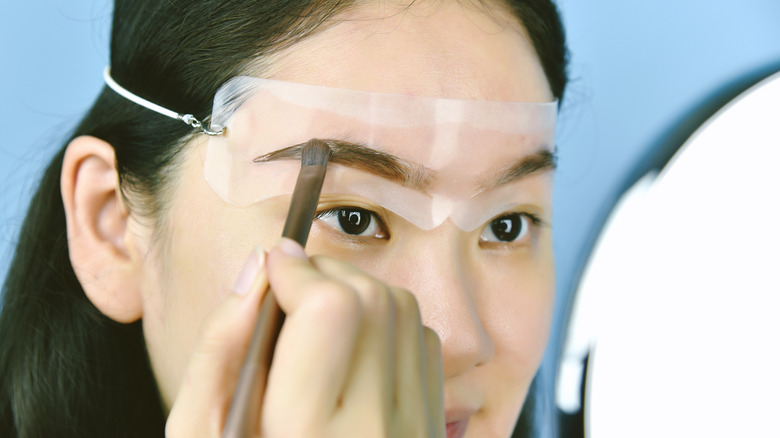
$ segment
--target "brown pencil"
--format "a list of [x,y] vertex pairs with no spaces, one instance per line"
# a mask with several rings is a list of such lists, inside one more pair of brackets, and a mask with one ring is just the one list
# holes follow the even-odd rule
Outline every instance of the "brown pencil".
[[[263,297],[254,331],[241,372],[222,434],[222,438],[242,438],[251,436],[255,425],[259,420],[267,378],[276,342],[284,320],[284,315],[271,291],[267,291]],[[323,140],[311,139],[301,150],[301,168],[292,197],[290,207],[282,236],[290,238],[305,246],[314,217],[331,152],[330,148]]]

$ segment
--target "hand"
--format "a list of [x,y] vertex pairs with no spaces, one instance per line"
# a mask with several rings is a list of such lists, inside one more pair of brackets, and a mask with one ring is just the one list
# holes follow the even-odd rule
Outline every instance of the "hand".
[[432,330],[422,326],[416,300],[409,292],[387,286],[354,267],[331,258],[316,256],[308,260],[299,245],[285,239],[268,254],[266,270],[261,268],[252,290],[245,296],[231,295],[214,312],[207,322],[188,368],[186,377],[170,415],[166,430],[168,436],[219,436],[253,326],[262,289],[266,289],[266,277],[287,317],[277,344],[268,380],[258,437],[444,437],[441,349],[438,338]]

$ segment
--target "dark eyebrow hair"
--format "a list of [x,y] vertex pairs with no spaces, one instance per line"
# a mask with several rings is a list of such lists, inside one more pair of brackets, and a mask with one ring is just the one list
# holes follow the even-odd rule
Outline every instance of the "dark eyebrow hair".
[[557,157],[554,153],[545,148],[534,153],[523,157],[496,174],[496,176],[487,179],[479,185],[480,189],[489,190],[519,180],[537,173],[545,172],[556,168]]
[[[376,175],[401,185],[427,194],[436,175],[435,171],[419,164],[402,159],[394,155],[378,151],[365,145],[337,139],[321,139],[331,148],[332,152],[330,163],[339,164]],[[487,178],[478,185],[478,191],[494,189],[534,174],[554,169],[556,165],[556,155],[547,149],[543,149],[523,157],[503,170],[496,173],[494,177]],[[306,143],[300,143],[253,158],[253,163],[261,163],[282,160],[289,160],[300,159],[302,150]]]
[[[336,139],[321,139],[331,148],[332,152],[330,163],[339,164],[370,173],[419,191],[426,192],[430,187],[435,175],[434,171],[419,164],[413,163],[388,153],[381,152],[364,145]],[[301,152],[306,143],[301,143],[256,157],[253,162],[258,163],[301,158]]]

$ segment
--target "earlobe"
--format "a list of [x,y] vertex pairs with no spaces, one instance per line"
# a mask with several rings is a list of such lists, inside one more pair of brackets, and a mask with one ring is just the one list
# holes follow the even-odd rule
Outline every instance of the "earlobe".
[[143,263],[133,245],[134,240],[129,233],[128,224],[130,217],[121,196],[114,150],[109,143],[95,137],[83,136],[73,140],[66,149],[61,175],[61,192],[66,216],[69,254],[75,272],[88,298],[106,316],[123,323],[133,322],[142,316],[142,301],[139,274]]

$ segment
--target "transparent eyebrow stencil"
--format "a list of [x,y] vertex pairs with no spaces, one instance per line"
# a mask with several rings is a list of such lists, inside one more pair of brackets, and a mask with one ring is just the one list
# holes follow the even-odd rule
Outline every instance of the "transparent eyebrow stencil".
[[551,168],[557,110],[557,102],[531,103],[461,100],[347,90],[249,77],[235,77],[220,88],[215,98],[211,121],[211,130],[225,129],[222,135],[209,138],[204,166],[205,177],[213,189],[229,204],[244,207],[278,196],[292,193],[300,166],[299,146],[313,138],[325,139],[334,150],[322,194],[359,198],[395,213],[423,230],[433,229],[448,219],[464,231],[471,231],[500,214],[529,202],[529,195],[522,184],[523,176]]

